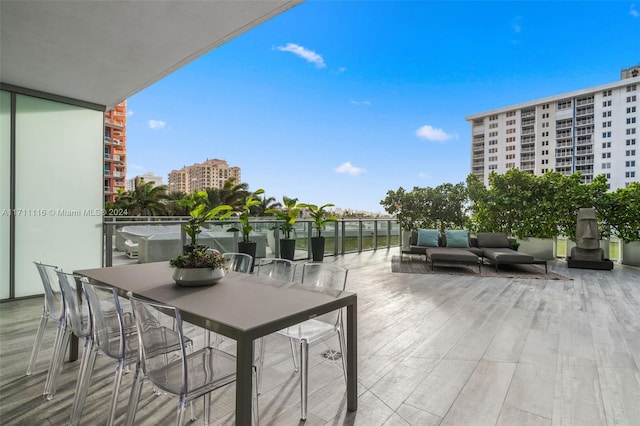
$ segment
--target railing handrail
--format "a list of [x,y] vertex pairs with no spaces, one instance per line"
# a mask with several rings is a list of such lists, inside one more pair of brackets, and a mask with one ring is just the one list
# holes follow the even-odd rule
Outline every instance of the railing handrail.
[[[345,238],[354,238],[354,235],[348,235],[346,231],[353,232],[357,230],[358,247],[357,251],[374,250],[383,247],[378,243],[380,230],[379,223],[386,223],[386,231],[381,235],[386,235],[386,244],[382,244],[386,248],[392,248],[391,239],[397,236],[397,247],[402,245],[402,231],[396,218],[343,218],[334,223],[329,223],[327,227],[323,232],[323,236],[335,239],[332,247],[327,247],[328,255],[336,255],[354,251],[352,250],[346,251]],[[103,223],[105,238],[105,266],[111,266],[113,259],[113,246],[111,242],[116,233],[117,229],[126,226],[148,226],[177,225],[184,224],[190,217],[184,216],[104,216]],[[311,247],[310,238],[315,235],[312,218],[300,218],[296,222],[299,240],[307,239],[308,257],[311,258]],[[276,224],[285,222],[272,217],[257,217],[250,218],[250,224]],[[207,225],[236,225],[239,221],[236,217],[224,220],[216,220],[206,221]],[[372,248],[363,248],[363,237],[373,237]],[[186,236],[184,229],[180,229],[181,238],[186,245]],[[279,240],[279,227],[274,225],[275,237]],[[276,241],[273,250],[277,254],[280,241]],[[371,221],[374,225],[370,228],[364,224]],[[237,241],[239,234],[236,230],[233,237]],[[393,227],[394,223],[397,227],[394,233]],[[352,224],[358,225],[352,228]],[[339,240],[343,241],[339,245]]]

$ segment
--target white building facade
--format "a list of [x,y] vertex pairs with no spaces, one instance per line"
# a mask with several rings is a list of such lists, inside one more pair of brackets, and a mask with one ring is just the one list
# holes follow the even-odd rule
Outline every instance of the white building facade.
[[626,186],[632,182],[640,180],[640,77],[637,77],[640,65],[622,71],[622,80],[612,83],[523,103],[468,116],[466,120],[471,123],[471,172],[488,185],[489,174],[494,171],[501,174],[512,168],[517,168],[540,176],[550,170],[568,175],[580,171],[584,183],[589,183],[596,175],[605,174],[611,190]]

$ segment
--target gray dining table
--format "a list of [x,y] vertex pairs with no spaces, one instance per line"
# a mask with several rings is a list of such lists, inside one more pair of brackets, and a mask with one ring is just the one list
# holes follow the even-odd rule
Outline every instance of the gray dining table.
[[347,410],[357,411],[357,293],[312,287],[267,278],[255,275],[230,272],[215,285],[198,287],[184,287],[176,285],[172,278],[172,269],[167,261],[154,263],[125,265],[102,268],[78,270],[74,273],[87,277],[94,282],[114,287],[123,298],[130,292],[135,296],[152,301],[177,307],[186,321],[235,340],[237,353],[236,382],[236,425],[250,425],[252,418],[252,374],[254,355],[254,340],[290,326],[338,309],[346,308],[347,316],[346,326],[347,394]]

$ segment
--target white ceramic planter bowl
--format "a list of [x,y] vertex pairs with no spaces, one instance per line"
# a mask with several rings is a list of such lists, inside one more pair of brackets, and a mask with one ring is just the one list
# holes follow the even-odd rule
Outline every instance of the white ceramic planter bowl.
[[173,278],[179,286],[201,286],[212,285],[214,284],[225,276],[224,270],[220,268],[215,269],[205,268],[195,268],[191,269],[175,268],[172,278]]

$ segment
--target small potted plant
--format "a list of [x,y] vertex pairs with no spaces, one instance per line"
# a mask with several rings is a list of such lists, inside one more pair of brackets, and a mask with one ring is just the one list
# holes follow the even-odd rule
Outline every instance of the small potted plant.
[[183,199],[176,202],[178,205],[190,208],[189,214],[190,218],[182,227],[190,239],[189,243],[183,247],[185,253],[193,251],[197,249],[205,249],[207,248],[198,244],[198,236],[202,231],[202,227],[207,220],[220,219],[225,219],[233,214],[232,207],[228,205],[220,205],[212,209],[207,209],[207,204],[208,196],[206,191],[200,191],[193,194],[187,195]]
[[[244,203],[240,212],[236,212],[238,216],[240,227],[232,227],[227,230],[229,232],[240,232],[242,236],[242,241],[238,241],[238,252],[251,255],[255,263],[255,259],[257,244],[255,241],[250,241],[250,234],[253,228],[249,223],[252,207],[260,205],[260,200],[255,197],[264,193],[264,189],[259,189],[250,194],[244,199]],[[253,272],[253,263],[251,269]]]
[[221,253],[211,250],[208,251],[201,246],[195,249],[170,260],[170,266],[174,268],[173,278],[178,285],[187,286],[196,286],[209,285],[213,284],[225,276],[225,260]]
[[265,211],[265,213],[274,215],[277,219],[283,221],[278,225],[282,233],[280,240],[280,256],[285,259],[293,260],[295,255],[295,246],[296,242],[295,238],[291,238],[291,232],[294,231],[294,226],[300,211],[300,209],[297,203],[298,199],[283,196],[283,203],[284,207],[281,209],[270,209]]
[[334,206],[334,204],[328,203],[321,206],[313,205],[315,204],[299,204],[298,207],[303,208],[307,208],[314,223],[317,235],[311,238],[312,257],[313,261],[322,261],[324,256],[325,238],[320,234],[325,227],[327,222],[336,222],[338,218],[325,209]]

